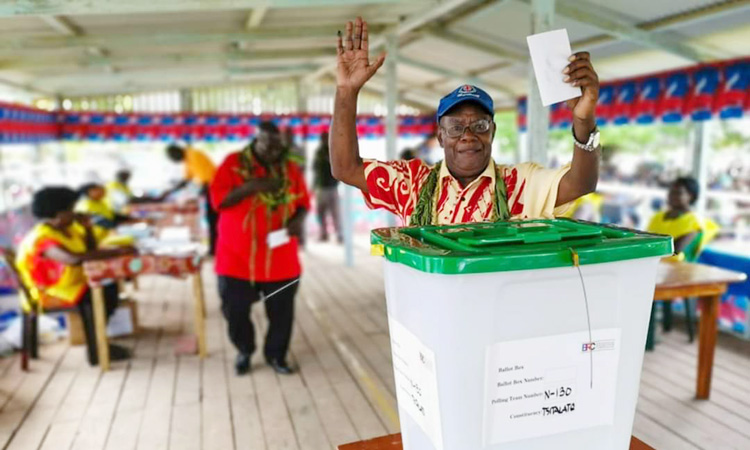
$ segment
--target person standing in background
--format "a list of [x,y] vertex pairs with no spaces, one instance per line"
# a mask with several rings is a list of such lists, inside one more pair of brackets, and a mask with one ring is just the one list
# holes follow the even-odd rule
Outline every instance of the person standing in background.
[[222,312],[227,322],[229,337],[238,352],[235,362],[236,373],[240,376],[249,372],[251,356],[256,349],[254,327],[250,319],[251,304],[263,298],[269,324],[263,352],[267,362],[279,374],[293,373],[285,359],[290,343],[293,324],[295,297],[301,272],[299,253],[299,240],[309,206],[309,197],[303,173],[295,162],[290,159],[288,148],[283,143],[279,129],[271,122],[262,122],[256,138],[242,150],[229,155],[222,163],[210,188],[213,206],[220,211],[219,224],[220,231],[215,263]]
[[328,227],[327,216],[331,217],[339,244],[343,241],[340,225],[338,187],[338,181],[332,176],[328,142],[329,138],[328,132],[323,132],[320,138],[320,142],[315,154],[313,163],[314,179],[314,186],[316,195],[317,213],[321,229],[320,240],[324,242],[328,241]]
[[167,195],[172,193],[186,186],[188,183],[193,182],[200,186],[200,191],[205,203],[206,219],[208,223],[209,231],[209,254],[213,256],[216,250],[217,234],[218,212],[212,207],[209,194],[209,187],[216,173],[216,167],[209,157],[205,153],[190,147],[185,148],[175,144],[170,144],[166,149],[167,155],[173,162],[178,163],[184,162],[185,166],[185,179],[174,188],[167,193]]

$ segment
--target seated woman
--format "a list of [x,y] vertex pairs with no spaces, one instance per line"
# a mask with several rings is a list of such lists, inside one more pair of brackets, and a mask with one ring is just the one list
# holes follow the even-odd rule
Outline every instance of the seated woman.
[[[686,261],[691,262],[696,260],[705,244],[716,236],[719,226],[707,219],[702,219],[690,209],[698,199],[699,189],[697,181],[690,177],[681,177],[672,182],[669,188],[667,199],[667,210],[656,213],[651,220],[647,229],[648,232],[673,236],[675,256],[664,259],[668,261]],[[688,298],[684,301],[689,341],[693,341],[692,307]],[[663,310],[664,316],[663,320],[664,330],[669,332],[672,322],[672,310],[671,303],[667,303]],[[653,327],[654,310],[652,308],[652,318],[649,328]]]
[[[47,187],[35,193],[32,202],[32,212],[39,221],[25,237],[19,247],[16,262],[22,280],[35,301],[43,307],[77,306],[83,323],[87,346],[89,363],[95,366],[98,362],[91,293],[86,281],[82,266],[82,262],[135,253],[134,247],[108,248],[99,248],[108,231],[93,225],[88,217],[72,211],[78,195],[74,190],[63,187]],[[118,304],[119,295],[116,283],[103,286],[107,317],[111,316]],[[110,345],[110,353],[113,360],[128,358],[129,352],[123,347]]]
[[716,235],[718,228],[713,222],[701,218],[690,209],[698,199],[699,189],[697,181],[690,177],[681,177],[672,182],[669,189],[667,199],[667,210],[656,213],[650,221],[647,231],[653,233],[669,235],[673,237],[674,241],[675,260],[681,260],[694,261],[697,257],[701,248]]
[[114,228],[118,225],[130,221],[130,217],[116,212],[112,208],[106,198],[106,190],[101,184],[95,183],[91,183],[83,185],[79,190],[80,198],[74,208],[75,212],[81,213],[90,216],[95,224],[103,228],[110,229]]

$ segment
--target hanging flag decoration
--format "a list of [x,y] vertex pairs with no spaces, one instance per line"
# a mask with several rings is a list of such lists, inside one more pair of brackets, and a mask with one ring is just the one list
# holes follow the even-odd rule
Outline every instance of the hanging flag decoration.
[[[168,142],[176,140],[217,142],[222,141],[243,141],[253,137],[260,122],[268,120],[273,121],[282,130],[291,128],[295,136],[306,139],[315,139],[330,128],[331,117],[326,115],[287,115],[283,116],[205,113],[191,114],[123,114],[92,112],[67,112],[59,114],[61,137],[66,140],[119,141],[161,141]],[[434,115],[399,117],[399,126],[398,131],[400,136],[425,137],[433,134],[436,130]],[[384,137],[385,133],[384,117],[375,116],[358,116],[357,121],[357,129],[360,137],[367,139]]]
[[[702,121],[714,118],[728,119],[741,117],[750,111],[750,57],[709,64],[703,64],[678,70],[604,83],[600,87],[600,94],[596,112],[598,125],[650,124],[660,121],[664,123],[675,123],[684,120]],[[570,115],[561,111],[567,107],[561,103],[550,107],[550,126],[556,128],[570,128]],[[525,97],[518,100],[518,126],[521,131],[526,131],[528,101]]]
[[[137,113],[121,114],[106,112],[71,112],[52,113],[24,106],[0,103],[0,143],[35,142],[58,139],[82,141],[157,141],[170,142],[175,140],[198,141],[245,141],[254,135],[259,124],[263,121],[273,121],[281,130],[291,128],[295,136],[305,139],[316,139],[330,127],[331,115],[281,115],[221,114],[217,113],[171,114]],[[437,132],[434,115],[399,116],[398,134],[403,137],[427,137]],[[385,136],[385,118],[377,116],[364,115],[357,118],[357,130],[362,138],[379,138]]]
[[725,119],[742,117],[743,111],[750,100],[750,72],[750,60],[747,60],[725,65],[722,72],[724,81],[717,98],[717,106],[720,118]]
[[664,87],[663,94],[659,100],[659,114],[663,123],[674,123],[682,121],[685,114],[690,85],[690,75],[686,72],[677,72],[665,76],[663,80]]
[[0,143],[31,143],[48,141],[53,140],[58,138],[59,132],[55,114],[22,105],[9,104],[0,102]]

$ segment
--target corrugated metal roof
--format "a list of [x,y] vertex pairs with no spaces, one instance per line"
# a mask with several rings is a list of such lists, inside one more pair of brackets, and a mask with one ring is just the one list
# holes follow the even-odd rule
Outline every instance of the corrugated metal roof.
[[[132,91],[133,85],[165,90],[177,86],[220,84],[232,79],[277,79],[305,75],[334,60],[336,30],[343,29],[346,21],[360,14],[370,21],[372,37],[411,18],[457,4],[451,12],[402,36],[404,44],[398,53],[408,62],[399,63],[398,77],[400,93],[417,97],[426,106],[471,76],[489,85],[499,106],[512,103],[514,95],[524,95],[528,87],[528,65],[525,39],[530,30],[530,0],[464,0],[411,0],[319,7],[311,0],[310,6],[267,10],[255,28],[246,28],[251,10],[198,11],[165,13],[71,15],[48,19],[32,16],[0,17],[0,78],[43,91],[71,95],[117,91],[118,87]],[[557,0],[559,8],[571,7],[650,32],[645,36],[663,38],[649,42],[613,32],[596,20],[576,14],[556,15],[553,26],[567,29],[574,46],[590,50],[602,81],[679,67],[694,62],[675,53],[675,49],[695,49],[721,59],[750,54],[750,2],[746,0],[724,1],[690,0]],[[379,75],[375,82],[384,85],[383,77]]]

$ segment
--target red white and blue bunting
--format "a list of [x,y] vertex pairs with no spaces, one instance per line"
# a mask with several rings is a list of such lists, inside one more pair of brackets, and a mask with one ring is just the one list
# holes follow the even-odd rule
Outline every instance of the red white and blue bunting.
[[[702,121],[714,118],[724,119],[739,118],[750,111],[750,57],[737,60],[725,61],[717,63],[699,65],[679,70],[601,84],[599,102],[597,106],[597,120],[599,125],[648,124],[657,122],[674,123],[684,120]],[[572,115],[563,102],[550,107],[550,127],[566,128],[571,125]],[[527,110],[526,98],[521,98],[518,103],[518,126],[523,132],[526,128]]]
[[[330,128],[331,115],[287,115],[281,116],[263,115],[200,113],[154,114],[142,113],[122,114],[103,112],[72,112],[52,113],[27,107],[0,103],[0,143],[35,142],[58,139],[82,141],[162,141],[167,142],[176,140],[195,141],[242,141],[251,138],[262,121],[271,120],[282,129],[291,128],[296,136],[306,139],[315,139]],[[433,115],[399,117],[398,131],[401,137],[424,137],[434,133],[436,125]],[[383,137],[385,133],[385,122],[383,117],[371,116],[358,116],[357,121],[358,136],[366,139]]]
[[55,114],[34,108],[21,105],[7,104],[0,102],[0,143],[28,143],[48,141],[57,139],[59,136],[59,128]]

